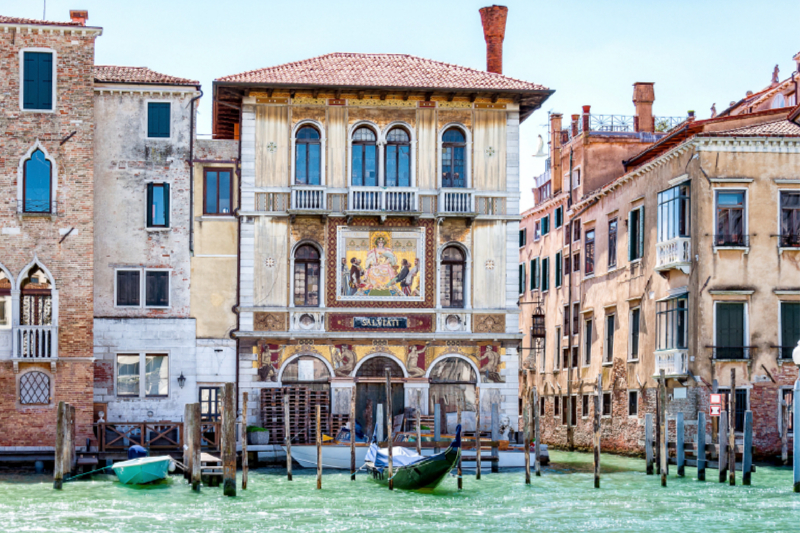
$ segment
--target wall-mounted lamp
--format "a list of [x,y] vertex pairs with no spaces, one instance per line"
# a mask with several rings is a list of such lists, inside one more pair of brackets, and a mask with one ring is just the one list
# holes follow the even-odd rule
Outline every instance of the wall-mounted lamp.
[[178,384],[181,389],[184,387],[186,381],[186,377],[184,376],[182,372],[181,372],[180,376],[177,379]]

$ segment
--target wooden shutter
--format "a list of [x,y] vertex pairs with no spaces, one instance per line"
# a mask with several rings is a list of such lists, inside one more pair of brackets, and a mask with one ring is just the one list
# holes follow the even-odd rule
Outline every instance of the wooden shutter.
[[637,232],[637,238],[638,236],[637,244],[638,248],[637,252],[637,258],[643,258],[644,254],[644,206],[642,206],[638,209]]
[[634,216],[635,210],[629,211],[628,220],[628,260],[631,261],[634,259],[634,241],[636,237],[635,232],[634,220]]
[[147,227],[152,227],[153,223],[153,193],[154,183],[147,183],[146,208],[146,223]]
[[530,290],[534,290],[537,288],[536,269],[536,259],[534,259],[530,261],[531,278],[530,276]]
[[169,307],[169,271],[151,271],[146,273],[146,306],[157,307]]
[[23,58],[23,109],[52,109],[53,105],[52,98],[53,78],[52,74],[53,64],[53,54],[45,52],[25,52]]
[[800,339],[800,303],[788,302],[781,302],[781,346],[783,347],[781,356],[785,358],[791,358],[793,349],[797,344]]
[[163,192],[164,196],[163,200],[164,206],[164,213],[165,227],[170,227],[170,194],[169,183],[163,183]]
[[547,257],[542,259],[541,274],[541,281],[542,291],[546,291],[549,290],[549,258]]
[[558,287],[562,285],[562,252],[557,252],[555,256],[555,286]]
[[52,109],[53,105],[52,98],[52,84],[53,56],[49,53],[39,53],[38,78],[38,85],[39,109]]
[[526,264],[522,263],[519,266],[519,294],[521,294],[525,292],[525,265]]
[[140,306],[140,279],[138,271],[117,271],[117,305],[124,306]]
[[148,102],[148,137],[159,138],[168,138],[170,135],[170,102]]
[[744,303],[717,303],[717,314],[716,318],[717,328],[717,332],[716,345],[720,347],[740,347],[744,346]]

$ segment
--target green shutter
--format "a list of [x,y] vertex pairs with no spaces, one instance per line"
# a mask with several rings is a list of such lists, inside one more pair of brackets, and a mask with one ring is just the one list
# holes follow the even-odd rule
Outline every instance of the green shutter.
[[170,137],[170,102],[148,102],[148,137],[155,138],[166,138]]
[[541,281],[542,291],[546,291],[549,290],[549,258],[547,257],[541,260],[542,265],[541,268]]
[[519,294],[523,294],[525,290],[525,264],[523,263],[519,265]]
[[716,328],[717,332],[716,345],[719,347],[740,347],[744,346],[744,303],[717,303]]
[[557,252],[555,256],[555,286],[559,288],[562,284],[562,252]]
[[547,235],[549,232],[549,221],[550,223],[549,215],[548,215],[542,218],[542,236]]
[[23,82],[22,86],[23,96],[23,109],[37,109],[48,110],[53,108],[52,98],[53,80],[52,72],[53,68],[53,54],[46,52],[25,52],[23,56]]
[[781,302],[781,346],[783,347],[782,356],[786,358],[791,358],[793,349],[797,344],[800,339],[800,303]]
[[168,182],[163,184],[164,190],[164,206],[165,214],[164,212],[165,227],[170,227],[170,199],[169,186]]
[[633,254],[634,249],[633,246],[633,242],[635,237],[634,230],[634,211],[629,211],[628,220],[628,260],[631,261],[634,259]]
[[555,222],[555,228],[557,229],[561,227],[563,222],[562,218],[563,214],[562,207],[558,207],[555,211],[555,216],[554,214]]
[[637,226],[638,234],[638,251],[637,258],[643,258],[644,254],[644,206],[641,206],[638,210],[638,222]]
[[154,183],[148,183],[147,186],[146,209],[146,227],[152,227],[153,219],[152,215],[153,215],[152,207],[153,205],[153,191]]
[[531,273],[530,278],[530,290],[534,290],[537,288],[536,265],[536,259],[532,259],[530,262],[530,269]]

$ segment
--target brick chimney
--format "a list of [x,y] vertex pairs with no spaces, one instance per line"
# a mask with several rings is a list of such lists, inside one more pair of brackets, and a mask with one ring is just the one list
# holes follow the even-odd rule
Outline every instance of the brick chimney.
[[634,129],[638,132],[654,132],[654,118],[652,110],[654,99],[655,101],[653,83],[643,82],[634,83],[633,102],[635,106]]
[[493,6],[481,8],[480,12],[487,49],[487,72],[502,74],[503,52],[503,46],[508,8],[504,6],[492,5]]
[[562,115],[557,113],[550,113],[550,152],[551,182],[552,192],[555,193],[561,191],[563,186],[562,182],[561,167],[561,141]]
[[79,23],[80,25],[85,26],[88,19],[88,10],[70,10],[70,15],[71,21],[75,23]]
[[590,132],[590,110],[591,106],[585,104],[582,108],[582,132]]

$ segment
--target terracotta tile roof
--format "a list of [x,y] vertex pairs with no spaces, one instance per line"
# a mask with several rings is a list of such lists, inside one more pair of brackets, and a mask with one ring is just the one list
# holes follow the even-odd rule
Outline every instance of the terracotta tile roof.
[[705,136],[738,137],[746,136],[769,137],[800,137],[800,125],[785,119],[726,130],[714,132],[708,132],[701,134]]
[[64,22],[48,21],[14,17],[0,16],[0,24],[10,24],[33,25],[63,26],[83,26],[80,22]]
[[262,84],[357,87],[387,87],[433,89],[467,89],[523,91],[548,91],[546,87],[501,75],[403,54],[373,54],[333,53],[305,60],[223,77],[215,81],[226,83],[258,83]]
[[168,85],[200,86],[199,81],[176,77],[156,72],[144,67],[108,66],[93,66],[95,82],[104,83],[126,83],[135,84]]

